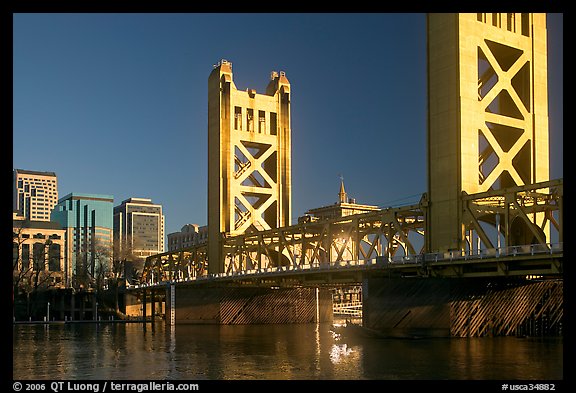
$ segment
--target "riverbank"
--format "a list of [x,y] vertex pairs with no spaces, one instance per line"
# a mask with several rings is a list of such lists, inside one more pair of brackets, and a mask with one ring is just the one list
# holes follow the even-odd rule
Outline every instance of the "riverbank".
[[63,321],[59,320],[51,321],[13,321],[13,325],[54,325],[77,324],[98,324],[121,323],[147,323],[158,322],[147,319],[148,320],[140,319],[132,319],[126,320],[117,319],[113,320],[71,320]]

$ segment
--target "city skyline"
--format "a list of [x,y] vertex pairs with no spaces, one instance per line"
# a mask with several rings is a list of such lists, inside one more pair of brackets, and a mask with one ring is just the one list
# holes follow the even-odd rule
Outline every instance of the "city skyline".
[[[292,86],[292,224],[308,210],[336,202],[342,175],[348,194],[362,204],[385,206],[417,202],[426,189],[426,14],[14,14],[14,111],[13,168],[55,172],[59,178],[59,194],[80,193],[114,194],[114,206],[131,197],[148,197],[164,207],[166,233],[178,232],[185,224],[207,225],[207,84],[212,65],[225,58],[232,63],[235,83],[240,90],[251,88],[263,93],[271,71],[284,71]],[[548,15],[550,179],[563,178],[562,14]]]

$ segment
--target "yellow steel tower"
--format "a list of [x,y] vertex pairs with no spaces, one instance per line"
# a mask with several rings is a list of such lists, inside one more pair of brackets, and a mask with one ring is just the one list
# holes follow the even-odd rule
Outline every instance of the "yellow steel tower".
[[[427,232],[427,251],[461,250],[465,248],[465,232],[462,217],[461,195],[524,185],[549,180],[546,20],[546,14],[516,13],[470,13],[466,14],[429,14],[427,18],[428,52],[428,197],[430,204]],[[521,236],[516,236],[518,243],[524,241]]]
[[233,81],[232,64],[223,59],[214,68],[209,77],[208,85],[208,273],[218,273],[224,271],[224,256],[221,250],[222,237],[291,225],[291,136],[290,113],[290,84],[284,73],[272,72],[265,94],[259,94],[253,89],[238,91]]

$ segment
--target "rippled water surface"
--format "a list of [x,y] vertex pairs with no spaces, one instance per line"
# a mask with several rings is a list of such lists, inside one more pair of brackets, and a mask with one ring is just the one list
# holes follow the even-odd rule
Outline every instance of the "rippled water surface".
[[560,380],[563,376],[563,342],[561,338],[544,339],[505,337],[492,338],[410,339],[349,339],[335,334],[330,324],[216,326],[212,325],[179,325],[171,328],[159,323],[144,329],[142,324],[125,324],[117,323],[85,324],[53,325],[14,325],[13,330],[13,379],[113,379],[157,380],[288,379],[367,379],[390,380],[438,379],[445,380],[494,379],[513,380]]

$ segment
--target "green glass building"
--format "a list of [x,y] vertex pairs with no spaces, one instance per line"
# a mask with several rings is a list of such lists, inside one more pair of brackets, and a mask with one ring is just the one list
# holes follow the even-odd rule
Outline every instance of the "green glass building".
[[59,199],[51,214],[51,220],[59,223],[66,231],[65,235],[66,241],[65,266],[72,271],[72,280],[68,285],[85,288],[103,285],[105,281],[112,273],[113,241],[113,196],[109,195],[71,193]]

